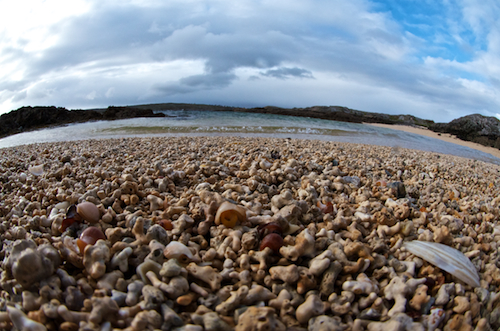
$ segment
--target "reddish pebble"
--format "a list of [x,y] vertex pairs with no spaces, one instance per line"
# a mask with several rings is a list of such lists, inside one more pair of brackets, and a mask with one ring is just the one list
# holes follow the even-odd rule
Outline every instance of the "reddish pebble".
[[171,221],[166,219],[163,219],[159,221],[158,224],[164,228],[166,230],[172,230],[173,228],[172,222]]
[[103,232],[99,228],[92,226],[84,230],[81,234],[79,239],[77,239],[77,244],[79,248],[82,254],[85,248],[88,244],[93,245],[100,239],[106,240],[106,237]]
[[276,233],[270,233],[264,237],[261,242],[260,246],[260,250],[264,250],[268,246],[273,252],[278,253],[279,253],[280,248],[284,245],[284,241],[280,234]]
[[333,211],[333,205],[331,201],[327,201],[326,204],[322,204],[319,200],[317,203],[317,207],[325,214],[334,212]]
[[274,222],[269,222],[271,223],[262,224],[258,226],[258,230],[259,236],[261,238],[267,237],[266,236],[271,233],[276,233],[280,235],[281,237],[282,232],[282,228],[278,223]]

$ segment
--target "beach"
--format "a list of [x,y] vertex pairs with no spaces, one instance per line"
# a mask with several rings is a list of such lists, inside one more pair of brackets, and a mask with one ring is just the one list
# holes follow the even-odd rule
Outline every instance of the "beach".
[[341,122],[303,117],[284,116],[268,114],[207,111],[164,111],[165,117],[161,118],[142,118],[80,123],[21,133],[0,139],[0,148],[45,142],[55,142],[132,137],[171,136],[230,136],[306,139],[356,143],[406,148],[459,156],[479,160],[499,165],[500,159],[490,154],[457,144],[438,139],[431,138],[423,135],[410,133],[390,128],[355,123]]
[[378,127],[392,129],[412,133],[421,135],[437,139],[467,147],[490,154],[500,159],[500,150],[495,148],[486,146],[476,143],[462,140],[453,135],[444,133],[438,133],[430,130],[424,127],[417,127],[405,125],[395,125],[375,123],[362,123],[364,124]]
[[40,330],[279,330],[487,330],[500,328],[499,216],[500,195],[499,166],[476,160],[402,148],[314,140],[226,137],[151,137],[107,139],[25,145],[0,150],[2,272],[0,303],[0,328]]

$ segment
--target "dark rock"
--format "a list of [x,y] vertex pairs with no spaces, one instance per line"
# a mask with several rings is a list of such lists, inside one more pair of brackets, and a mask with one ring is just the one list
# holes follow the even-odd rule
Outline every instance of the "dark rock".
[[268,106],[266,107],[246,109],[242,108],[234,108],[232,111],[274,114],[292,116],[317,118],[331,120],[346,122],[360,123],[364,122],[369,123],[398,124],[428,126],[434,123],[433,121],[421,119],[410,115],[392,115],[379,113],[367,112],[350,109],[346,107],[336,106],[316,106],[304,108],[295,108],[291,109]]
[[141,117],[165,117],[164,113],[154,113],[151,109],[147,109],[128,107],[110,107],[104,111],[88,110],[68,110],[62,107],[52,107],[23,107],[0,116],[0,137],[2,137],[21,132],[52,126],[74,123],[101,120],[110,120]]
[[371,320],[375,321],[380,320],[381,316],[381,313],[378,311],[372,308],[367,308],[361,312],[359,318],[365,320]]
[[474,114],[466,116],[454,120],[448,123],[436,123],[429,126],[430,129],[436,132],[452,134],[463,140],[475,142],[487,146],[498,148],[500,148],[500,121],[494,117],[488,117],[478,114]]
[[150,109],[146,109],[130,107],[115,107],[111,106],[102,113],[103,119],[109,120],[122,119],[142,117],[165,117],[166,115],[162,113],[155,113]]
[[406,190],[404,184],[401,182],[392,182],[387,185],[398,199],[403,198],[406,196]]
[[59,161],[62,163],[71,163],[71,156],[67,154],[64,155],[59,158]]
[[339,106],[317,106],[302,108],[283,108],[272,106],[249,108],[230,107],[215,105],[186,104],[182,103],[161,103],[157,104],[135,105],[134,108],[145,108],[154,110],[199,110],[222,111],[261,113],[282,115],[302,117],[307,117],[348,122],[363,123],[361,122],[374,123],[417,125],[427,127],[435,122],[423,119],[410,115],[393,115],[361,111]]

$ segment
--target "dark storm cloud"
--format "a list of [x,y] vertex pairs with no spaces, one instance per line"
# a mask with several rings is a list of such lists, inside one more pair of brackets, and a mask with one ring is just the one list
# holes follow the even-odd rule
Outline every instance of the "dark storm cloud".
[[280,67],[282,68],[268,70],[261,74],[264,76],[271,77],[272,77],[280,79],[287,79],[295,77],[298,78],[313,78],[312,72],[308,70],[295,67],[294,68]]
[[160,84],[155,86],[154,88],[163,95],[167,96],[177,94],[184,94],[202,90],[208,90],[227,87],[238,77],[233,74],[221,73],[217,73],[213,74],[207,74],[195,75],[183,78],[175,83]]
[[180,59],[205,59],[206,70],[213,73],[222,72],[228,72],[239,67],[269,68],[278,65],[283,61],[290,58],[290,52],[296,51],[292,38],[281,33],[272,31],[266,32],[261,35],[253,35],[249,32],[231,32],[216,34],[201,26],[195,26],[191,25],[175,31],[165,39],[155,44],[152,49],[154,56],[157,60]]

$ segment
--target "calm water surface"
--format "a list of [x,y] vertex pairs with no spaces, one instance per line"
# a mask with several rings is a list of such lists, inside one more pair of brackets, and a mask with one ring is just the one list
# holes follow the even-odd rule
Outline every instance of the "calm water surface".
[[71,141],[89,139],[99,139],[123,137],[172,136],[219,136],[264,137],[310,139],[367,144],[407,148],[454,155],[500,164],[500,159],[489,154],[466,147],[419,135],[391,129],[381,128],[360,124],[333,121],[299,117],[251,113],[220,112],[210,111],[162,111],[171,117],[159,118],[141,118],[111,121],[101,121],[79,124],[75,124],[23,133],[0,139],[0,148],[43,142]]

